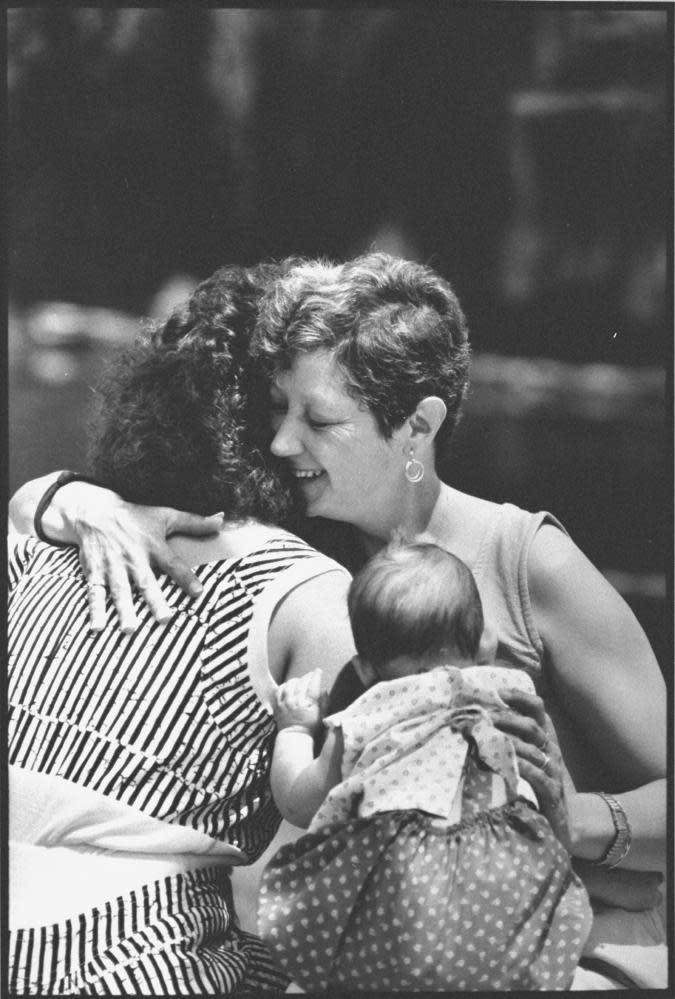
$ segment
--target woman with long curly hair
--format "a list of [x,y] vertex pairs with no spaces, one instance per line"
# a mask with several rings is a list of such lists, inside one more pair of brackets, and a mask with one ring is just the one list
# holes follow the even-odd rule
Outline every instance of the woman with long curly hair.
[[[281,820],[271,797],[269,775],[275,728],[271,707],[277,685],[321,665],[327,685],[354,650],[344,609],[349,576],[343,569],[281,526],[292,514],[287,490],[270,462],[265,382],[248,359],[247,346],[258,299],[273,267],[223,268],[198,288],[188,303],[117,363],[100,387],[99,417],[91,454],[91,472],[108,487],[146,503],[177,506],[188,513],[171,520],[171,556],[190,566],[195,597],[189,598],[166,573],[138,580],[127,609],[137,625],[120,630],[112,602],[87,566],[89,582],[81,575],[77,546],[50,544],[40,524],[41,538],[13,535],[9,552],[10,988],[12,994],[223,994],[283,990],[287,983],[259,939],[238,927],[230,879],[232,866],[252,863],[271,842]],[[158,621],[144,601],[161,599],[165,609]],[[204,523],[193,515],[224,511]]]

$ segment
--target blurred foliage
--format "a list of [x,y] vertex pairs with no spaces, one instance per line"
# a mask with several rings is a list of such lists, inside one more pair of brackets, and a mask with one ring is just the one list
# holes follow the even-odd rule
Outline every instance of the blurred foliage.
[[20,304],[51,297],[142,313],[158,285],[178,271],[203,277],[226,260],[245,262],[296,252],[344,257],[374,244],[426,260],[452,280],[471,318],[476,345],[482,349],[627,363],[659,363],[664,357],[665,228],[668,201],[667,34],[666,12],[503,3],[430,7],[422,15],[412,7],[327,9],[99,8],[9,8],[9,162],[11,291]]
[[167,272],[201,266],[199,247],[192,241],[211,215],[202,165],[213,156],[203,111],[206,96],[201,80],[206,23],[186,10],[68,9],[54,7],[10,10],[10,99],[9,103],[11,264],[12,290],[20,301],[49,298],[140,309]]
[[[374,246],[428,262],[452,281],[469,316],[477,359],[472,391],[453,455],[452,481],[462,489],[555,512],[598,565],[630,572],[663,573],[668,529],[663,511],[670,508],[660,373],[628,368],[664,366],[671,358],[672,333],[667,310],[666,246],[671,230],[670,36],[664,7],[501,3],[335,9],[191,8],[18,7],[8,8],[8,191],[9,195],[11,487],[54,466],[81,466],[88,385],[118,337],[131,337],[141,315],[163,313],[171,296],[229,260],[244,263],[295,253],[344,257]],[[653,640],[663,643],[663,599],[640,612]],[[61,345],[42,341],[73,304],[78,317]],[[548,366],[518,362],[527,357],[548,358]]]

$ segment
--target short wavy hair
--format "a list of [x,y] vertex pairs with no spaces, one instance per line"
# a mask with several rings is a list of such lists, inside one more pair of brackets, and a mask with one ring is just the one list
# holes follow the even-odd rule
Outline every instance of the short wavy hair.
[[372,412],[382,435],[387,438],[412,414],[421,398],[437,395],[446,403],[447,416],[436,437],[437,455],[444,451],[456,427],[468,386],[470,355],[468,324],[457,297],[449,284],[429,267],[382,253],[369,253],[337,266],[324,261],[301,261],[292,266],[273,284],[262,300],[251,349],[273,370],[288,370],[299,354],[323,349],[333,351],[346,380],[348,391]]
[[132,502],[170,506],[201,514],[223,511],[228,519],[254,518],[275,523],[284,522],[291,509],[290,495],[279,465],[268,450],[271,438],[267,376],[249,354],[250,339],[261,297],[271,281],[284,273],[284,266],[270,263],[251,268],[224,266],[199,285],[189,300],[172,314],[164,324],[147,329],[142,340],[119,358],[97,386],[97,404],[90,428],[89,463],[94,476]]
[[449,552],[431,543],[413,543],[396,539],[369,560],[353,578],[348,594],[348,606],[351,625],[357,652],[378,672],[386,671],[386,665],[402,654],[415,657],[457,653],[464,659],[476,660],[484,624],[481,599],[473,575],[464,562]]

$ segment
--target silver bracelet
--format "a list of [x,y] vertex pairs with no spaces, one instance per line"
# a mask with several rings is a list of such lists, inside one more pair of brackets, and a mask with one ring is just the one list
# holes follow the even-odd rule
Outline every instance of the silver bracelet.
[[593,793],[601,797],[610,809],[615,831],[615,836],[602,856],[598,859],[590,862],[595,866],[599,866],[611,869],[615,867],[627,856],[632,844],[632,830],[624,808],[614,796],[606,792],[598,791]]
[[277,736],[286,733],[304,734],[313,739],[314,737],[312,732],[304,726],[298,724],[287,726],[278,730]]

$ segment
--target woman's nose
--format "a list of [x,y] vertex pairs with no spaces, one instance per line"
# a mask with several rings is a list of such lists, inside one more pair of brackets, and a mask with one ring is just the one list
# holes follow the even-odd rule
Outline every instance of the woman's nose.
[[293,428],[292,422],[287,416],[281,420],[277,428],[271,444],[271,451],[276,457],[285,458],[297,455],[302,452],[302,446],[296,433]]

